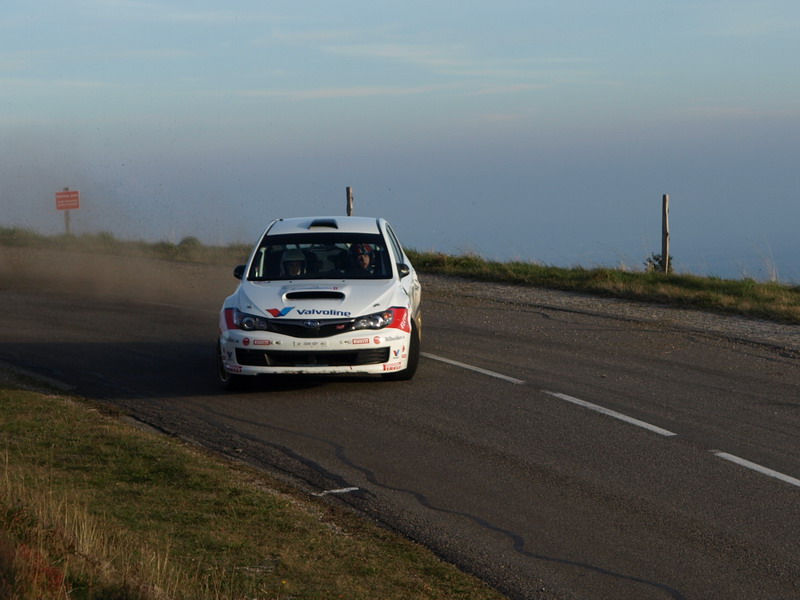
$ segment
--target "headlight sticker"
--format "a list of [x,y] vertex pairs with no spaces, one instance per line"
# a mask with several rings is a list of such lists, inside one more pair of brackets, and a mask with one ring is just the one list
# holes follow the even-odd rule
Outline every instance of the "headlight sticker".
[[408,308],[394,308],[395,317],[393,321],[389,326],[389,328],[395,328],[407,332],[411,331],[409,316]]

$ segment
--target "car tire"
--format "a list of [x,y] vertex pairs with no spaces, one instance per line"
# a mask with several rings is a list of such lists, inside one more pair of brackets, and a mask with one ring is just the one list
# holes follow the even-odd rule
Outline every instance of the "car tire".
[[411,322],[411,334],[409,344],[408,358],[407,367],[401,371],[383,374],[383,379],[390,381],[404,381],[411,380],[414,376],[416,372],[419,360],[420,352],[420,340],[419,331],[413,319]]
[[232,374],[225,370],[222,358],[222,350],[221,345],[218,341],[216,345],[215,359],[217,375],[219,383],[225,390],[232,391],[240,389],[243,383],[243,376]]

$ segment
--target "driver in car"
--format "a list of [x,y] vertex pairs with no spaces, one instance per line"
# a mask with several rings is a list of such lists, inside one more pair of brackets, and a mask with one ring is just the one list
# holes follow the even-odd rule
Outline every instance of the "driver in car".
[[351,261],[354,267],[354,272],[359,273],[366,273],[371,274],[375,272],[375,254],[372,245],[368,244],[354,244],[350,247]]
[[306,262],[306,258],[304,254],[301,250],[294,249],[292,250],[286,250],[283,254],[281,260],[281,266],[282,274],[286,276],[299,276],[305,274],[307,270]]

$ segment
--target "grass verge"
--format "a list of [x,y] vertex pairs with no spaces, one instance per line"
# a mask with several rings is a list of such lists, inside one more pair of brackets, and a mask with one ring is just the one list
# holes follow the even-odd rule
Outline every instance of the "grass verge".
[[20,600],[301,599],[472,599],[503,598],[480,582],[441,561],[426,549],[350,513],[289,491],[248,467],[215,458],[175,440],[139,430],[77,398],[31,389],[28,381],[6,374],[0,382],[0,598]]
[[752,279],[733,280],[684,274],[665,274],[658,272],[640,272],[608,268],[561,268],[520,261],[498,262],[471,255],[454,256],[440,253],[409,251],[410,258],[419,272],[469,278],[475,280],[531,286],[585,293],[717,312],[755,317],[793,324],[800,324],[800,287],[771,282],[758,282]]

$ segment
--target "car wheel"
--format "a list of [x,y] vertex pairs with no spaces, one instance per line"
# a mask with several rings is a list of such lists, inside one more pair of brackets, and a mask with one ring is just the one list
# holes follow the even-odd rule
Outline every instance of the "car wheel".
[[233,390],[240,389],[243,382],[243,378],[242,376],[229,373],[224,367],[222,356],[222,350],[220,342],[216,343],[216,355],[215,355],[218,379],[223,388],[227,390]]
[[418,366],[420,351],[420,340],[419,331],[413,319],[410,325],[412,325],[409,346],[407,367],[402,371],[384,374],[383,379],[391,381],[405,381],[413,378]]

